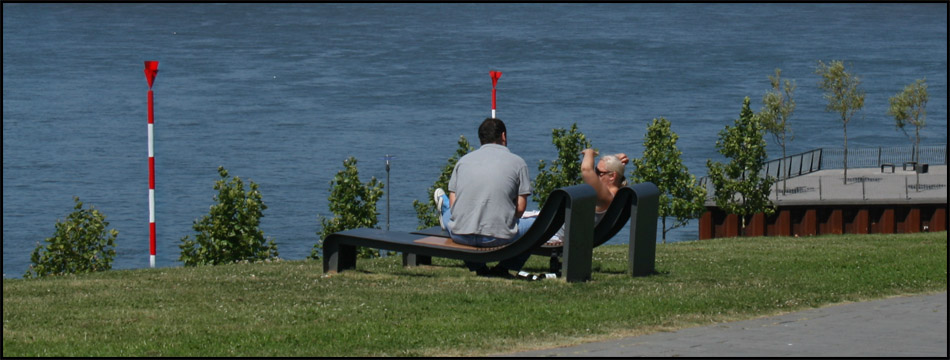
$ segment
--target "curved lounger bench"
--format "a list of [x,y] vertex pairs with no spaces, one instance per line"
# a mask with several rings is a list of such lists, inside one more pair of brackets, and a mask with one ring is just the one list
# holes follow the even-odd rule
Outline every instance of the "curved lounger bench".
[[[595,226],[593,233],[593,247],[600,246],[615,236],[626,224],[629,219],[631,226],[628,271],[633,276],[651,275],[655,270],[656,223],[658,217],[658,204],[659,190],[653,183],[648,182],[625,187],[619,189],[600,223]],[[561,269],[561,258],[565,249],[563,245],[551,246],[544,245],[532,249],[532,254],[546,256],[551,257],[550,270],[554,274]],[[437,226],[416,232],[416,233],[434,236],[448,237],[447,233]]]
[[[591,271],[590,262],[590,252],[592,248],[593,212],[596,200],[594,189],[587,185],[578,185],[554,190],[532,226],[521,238],[505,246],[494,248],[481,248],[457,244],[450,239],[440,236],[365,228],[337,232],[326,237],[323,242],[324,273],[333,273],[355,268],[356,262],[356,247],[361,246],[402,252],[418,259],[435,256],[477,262],[492,262],[510,258],[540,246],[553,236],[567,220],[568,233],[579,239],[565,254],[565,278],[571,282],[589,280]],[[587,248],[587,266],[575,265],[570,259],[584,257],[584,248]]]
[[[603,218],[594,228],[593,247],[600,246],[615,236],[626,224],[629,220],[630,224],[628,273],[634,276],[641,276],[654,274],[655,270],[656,227],[658,216],[658,207],[659,191],[655,184],[648,182],[620,188],[616,194]],[[551,257],[551,272],[556,272],[560,266],[559,258],[563,250],[563,246],[543,246],[532,250],[532,254]]]

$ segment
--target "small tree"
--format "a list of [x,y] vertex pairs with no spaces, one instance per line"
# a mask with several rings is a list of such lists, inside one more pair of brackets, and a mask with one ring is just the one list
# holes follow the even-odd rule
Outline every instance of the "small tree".
[[[374,177],[367,183],[360,182],[359,178],[356,158],[350,157],[343,161],[344,170],[339,171],[330,183],[329,209],[335,216],[329,219],[321,215],[317,215],[322,227],[317,233],[321,240],[314,246],[309,258],[316,259],[320,258],[319,252],[322,247],[322,240],[332,233],[352,229],[368,227],[377,228],[378,218],[376,204],[383,194],[383,184]],[[379,256],[379,250],[359,246],[357,256],[362,258]]]
[[727,165],[707,159],[708,175],[714,186],[716,205],[726,212],[740,216],[742,229],[745,229],[747,217],[760,212],[770,215],[775,210],[768,197],[769,191],[773,183],[773,178],[760,174],[767,157],[765,146],[764,131],[750,108],[750,100],[746,96],[739,116],[733,127],[726,126],[720,133],[716,145],[717,150],[726,157],[732,159]]
[[763,107],[758,116],[765,130],[772,134],[774,142],[782,149],[781,168],[784,172],[783,183],[783,194],[787,191],[788,165],[785,163],[786,159],[786,150],[787,142],[793,138],[788,121],[795,107],[795,103],[792,94],[795,88],[795,83],[785,79],[783,84],[780,79],[781,73],[781,69],[775,69],[775,76],[769,76],[772,89],[765,94],[763,98]]
[[583,150],[591,147],[591,143],[584,134],[577,130],[577,124],[573,123],[569,131],[562,128],[552,129],[552,141],[558,150],[558,158],[551,163],[550,170],[545,169],[546,165],[545,160],[540,160],[538,168],[539,172],[535,179],[533,186],[534,191],[532,198],[539,207],[543,206],[550,193],[559,188],[582,183],[580,158]]
[[[925,79],[918,79],[913,83],[905,87],[903,91],[888,99],[890,105],[887,114],[894,116],[897,127],[910,137],[906,129],[906,125],[912,125],[916,128],[913,139],[913,148],[912,161],[919,161],[920,131],[925,125],[926,112],[925,108],[928,100],[927,87]],[[920,176],[918,171],[916,179],[915,189],[919,189]]]
[[448,159],[446,165],[443,167],[439,177],[432,186],[428,188],[428,201],[422,202],[418,200],[413,200],[413,206],[417,214],[419,221],[418,229],[424,229],[430,227],[439,225],[438,212],[433,199],[433,195],[436,189],[440,188],[446,191],[452,173],[456,164],[461,157],[474,150],[474,148],[463,135],[459,137],[458,144],[459,146],[454,155]]
[[73,197],[76,204],[72,213],[68,215],[65,221],[57,221],[53,237],[45,239],[46,246],[38,245],[31,255],[31,265],[25,274],[24,278],[102,271],[111,269],[111,264],[115,255],[115,243],[118,233],[116,229],[106,230],[109,223],[105,221],[105,215],[91,207],[87,209],[82,209],[83,204],[78,197]]
[[847,126],[854,114],[864,106],[865,93],[859,89],[860,79],[847,71],[842,61],[833,60],[828,66],[819,60],[816,73],[823,78],[819,84],[821,89],[825,90],[824,98],[829,102],[825,111],[838,113],[842,122],[844,131],[844,184],[847,184],[847,161],[848,157],[847,136]]
[[[682,152],[675,146],[679,136],[671,130],[671,123],[666,118],[653,119],[644,138],[644,148],[643,157],[631,160],[634,167],[631,173],[631,180],[636,183],[651,182],[657,185],[660,193],[659,206],[659,213],[662,223],[662,240],[666,244],[666,236],[669,231],[686,225],[690,219],[699,217],[704,209],[704,203],[706,192],[704,187],[697,185],[695,176],[691,175],[681,159]],[[672,218],[671,224],[667,226],[667,218]]]
[[249,191],[245,191],[244,183],[238,176],[228,180],[228,171],[219,165],[217,170],[221,178],[213,185],[218,194],[212,198],[217,203],[211,206],[208,215],[194,221],[193,228],[196,232],[194,241],[187,236],[183,237],[179,246],[181,250],[180,260],[187,266],[206,265],[215,265],[245,260],[250,261],[273,259],[278,257],[277,246],[273,240],[268,241],[259,227],[263,212],[267,207],[262,200],[262,196],[257,184],[251,181]]
[[896,127],[902,131],[909,137],[906,127],[910,125],[914,126],[914,136],[911,137],[914,149],[912,161],[919,161],[920,130],[926,125],[926,112],[925,108],[928,101],[927,86],[925,79],[918,79],[913,83],[905,87],[903,91],[890,98],[889,103],[890,105],[887,114],[893,116],[895,120]]

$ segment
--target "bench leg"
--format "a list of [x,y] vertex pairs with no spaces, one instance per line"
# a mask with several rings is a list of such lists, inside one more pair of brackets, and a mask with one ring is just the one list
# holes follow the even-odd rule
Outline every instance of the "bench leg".
[[630,225],[630,235],[628,253],[628,274],[632,276],[647,276],[655,273],[655,260],[656,236],[659,202],[659,191],[653,183],[643,183],[632,186],[637,197],[631,206]]
[[335,241],[324,241],[323,252],[324,273],[337,273],[349,269],[355,269],[356,265],[356,246],[341,244]]
[[410,266],[428,265],[432,264],[431,256],[427,256],[414,254],[410,253],[403,253],[403,266],[412,267]]
[[549,272],[556,274],[560,272],[562,264],[560,258],[560,251],[552,251],[552,254],[550,258],[549,265]]
[[570,202],[565,209],[565,232],[568,236],[564,239],[563,254],[563,278],[568,282],[585,282],[591,280],[592,265],[593,234],[594,230],[593,221],[594,201],[575,204]]

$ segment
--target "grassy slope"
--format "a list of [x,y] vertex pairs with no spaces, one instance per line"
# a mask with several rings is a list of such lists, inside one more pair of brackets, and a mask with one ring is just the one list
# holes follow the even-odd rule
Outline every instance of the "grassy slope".
[[[749,318],[842,302],[947,290],[947,232],[925,234],[721,239],[657,245],[657,275],[639,278],[625,277],[626,246],[605,246],[595,249],[593,281],[570,285],[560,280],[531,282],[475,277],[457,261],[436,259],[436,266],[402,268],[399,257],[359,261],[358,269],[325,278],[319,261],[290,261],[210,267],[145,269],[33,280],[3,279],[3,356],[392,356],[483,355],[579,343]],[[533,256],[527,270],[542,271],[548,260]]]

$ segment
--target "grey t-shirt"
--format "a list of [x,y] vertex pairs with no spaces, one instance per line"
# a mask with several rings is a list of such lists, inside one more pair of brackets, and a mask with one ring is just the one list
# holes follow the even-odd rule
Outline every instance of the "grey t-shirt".
[[456,200],[451,209],[452,216],[447,225],[455,234],[474,234],[499,238],[510,239],[517,235],[517,221],[515,217],[517,196],[531,194],[531,188],[527,165],[521,157],[511,153],[507,147],[497,144],[484,144],[478,149],[460,158],[455,167],[448,184],[448,192],[455,192]]

